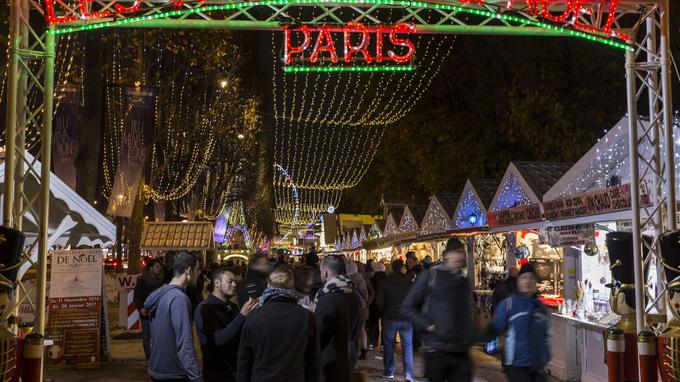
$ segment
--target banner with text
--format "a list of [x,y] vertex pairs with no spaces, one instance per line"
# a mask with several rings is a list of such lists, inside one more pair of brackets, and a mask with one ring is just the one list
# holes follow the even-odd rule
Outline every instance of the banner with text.
[[534,204],[522,205],[511,208],[488,213],[489,226],[493,227],[498,227],[513,226],[534,223],[542,220],[541,208],[539,203],[532,203]]
[[594,224],[574,224],[576,225],[571,225],[548,227],[539,230],[540,242],[548,244],[553,247],[584,245],[591,242],[594,242],[595,235]]
[[[558,198],[544,203],[544,212],[546,220],[557,220],[596,215],[628,210],[631,208],[631,199],[630,184],[625,184],[581,194]],[[642,203],[649,206],[649,198],[647,194],[642,194]]]
[[78,131],[80,102],[79,97],[80,92],[77,86],[68,85],[58,86],[55,92],[55,103],[56,109],[53,121],[52,144],[52,158],[54,173],[72,189],[76,190],[76,174],[75,161],[80,149]]
[[70,250],[53,252],[51,262],[51,280],[49,294],[47,338],[53,340],[54,344],[47,352],[47,358],[50,364],[65,363],[71,365],[94,367],[99,367],[101,350],[102,310],[102,282],[103,278],[102,253],[100,249],[90,249],[86,250]]
[[116,175],[107,210],[108,215],[127,217],[131,216],[137,195],[140,181],[144,166],[145,154],[150,144],[154,121],[154,111],[156,92],[154,88],[130,87],[126,89],[126,104],[124,108],[127,112],[124,122],[124,132],[118,159]]

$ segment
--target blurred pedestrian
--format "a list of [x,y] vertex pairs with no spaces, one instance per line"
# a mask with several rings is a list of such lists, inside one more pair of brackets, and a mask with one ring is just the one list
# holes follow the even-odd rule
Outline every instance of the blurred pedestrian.
[[191,311],[190,300],[186,293],[186,286],[195,285],[198,275],[198,268],[199,264],[197,256],[190,252],[180,251],[174,255],[173,264],[173,277],[170,283],[161,287],[155,291],[146,299],[144,306],[151,316],[151,352],[148,368],[148,372],[153,381],[182,381],[199,382],[203,381],[195,352],[191,321]]
[[[355,288],[355,292],[359,295],[361,304],[361,319],[359,332],[352,350],[353,349],[352,358],[354,364],[358,358],[363,360],[367,358],[367,341],[365,329],[365,321],[368,315],[369,293],[369,289],[361,271],[359,271],[359,264],[353,260],[348,260],[346,264],[346,275],[353,281]],[[357,358],[357,353],[359,353]]]
[[391,263],[393,274],[385,278],[379,286],[376,298],[377,304],[383,314],[382,334],[384,350],[383,362],[384,366],[383,376],[389,379],[394,379],[395,374],[394,353],[397,332],[398,331],[402,350],[402,358],[405,381],[413,381],[413,350],[412,346],[413,330],[412,323],[402,314],[401,309],[404,300],[413,285],[405,275],[404,263],[400,260],[396,260]]
[[491,311],[493,315],[500,302],[504,300],[513,294],[517,291],[517,284],[518,268],[512,267],[508,270],[507,279],[497,284],[493,291],[492,298],[492,302]]
[[430,269],[417,278],[416,282],[405,299],[402,309],[403,314],[411,320],[417,329],[423,331],[423,340],[427,348],[426,359],[426,376],[433,382],[450,381],[463,382],[471,380],[471,366],[469,350],[476,338],[473,311],[472,294],[469,283],[462,271],[466,266],[466,253],[463,243],[456,238],[451,238],[447,242],[443,255],[444,262]]
[[238,381],[243,382],[277,382],[281,381],[308,382],[318,380],[318,346],[315,323],[313,314],[297,304],[297,294],[293,287],[294,281],[292,272],[285,268],[278,268],[268,276],[268,285],[260,299],[261,308],[253,312],[246,318],[239,348],[238,363]]
[[325,256],[321,264],[321,276],[325,286],[317,292],[315,316],[320,345],[321,355],[320,363],[321,371],[326,382],[344,382],[353,381],[353,374],[354,365],[351,360],[350,351],[351,345],[359,333],[359,326],[362,321],[361,316],[361,301],[350,278],[345,275],[346,271],[344,258],[334,255]]
[[267,275],[269,271],[269,264],[267,254],[262,252],[257,252],[250,257],[248,270],[243,281],[239,285],[237,290],[239,306],[243,306],[251,297],[256,299],[260,297],[267,285]]
[[490,331],[486,337],[507,333],[505,341],[503,362],[505,371],[510,382],[541,382],[546,380],[545,365],[550,361],[551,355],[549,329],[549,314],[545,306],[538,298],[536,272],[532,264],[528,263],[522,266],[518,273],[517,284],[517,291],[499,303],[492,320]]
[[415,252],[411,251],[406,253],[406,277],[413,282],[415,282],[416,278],[423,270],[423,268],[420,262],[416,256]]
[[[374,298],[369,307],[369,316],[367,322],[367,331],[369,346],[371,350],[378,347],[380,335],[380,320],[382,314]],[[377,291],[382,281],[386,276],[384,264],[376,261],[372,263],[374,273],[371,279],[372,288]]]
[[236,276],[230,268],[222,266],[213,270],[211,283],[213,292],[197,307],[195,314],[195,322],[203,359],[203,377],[206,382],[227,382],[236,381],[237,355],[242,326],[249,313],[257,307],[257,301],[250,298],[239,311],[238,306],[229,300],[235,296],[237,287]]
[[422,264],[424,270],[429,270],[433,263],[432,257],[430,255],[426,255],[423,259]]
[[162,263],[160,259],[151,259],[146,265],[141,276],[138,279],[134,289],[134,294],[133,301],[139,312],[143,341],[143,347],[146,361],[150,359],[150,349],[151,333],[149,312],[144,306],[145,301],[151,293],[161,287],[163,284],[165,273]]

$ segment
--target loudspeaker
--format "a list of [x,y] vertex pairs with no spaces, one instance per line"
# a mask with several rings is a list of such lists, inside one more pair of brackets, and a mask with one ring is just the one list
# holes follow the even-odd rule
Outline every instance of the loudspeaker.
[[[0,226],[0,270],[18,264],[25,241],[25,235],[20,231],[4,226]],[[0,272],[4,277],[15,283],[18,271],[18,266],[10,270]],[[4,285],[0,285],[0,290],[14,289]]]

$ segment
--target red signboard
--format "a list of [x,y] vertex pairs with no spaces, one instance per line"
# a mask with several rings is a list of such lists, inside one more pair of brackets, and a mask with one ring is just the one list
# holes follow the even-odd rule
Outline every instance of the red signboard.
[[539,202],[527,205],[522,205],[511,208],[488,213],[489,226],[493,227],[500,227],[522,225],[538,222],[542,220],[541,208]]
[[[616,186],[581,194],[559,198],[545,202],[544,207],[545,216],[547,220],[558,220],[609,213],[628,210],[631,208],[631,203],[630,184]],[[649,200],[647,196],[643,194],[643,205],[649,205]]]
[[[413,24],[400,23],[392,26],[378,25],[370,27],[366,25],[357,23],[351,23],[343,27],[322,26],[318,28],[303,26],[296,28],[284,28],[285,47],[284,64],[300,62],[318,63],[321,53],[333,63],[337,63],[340,56],[345,64],[361,60],[366,63],[389,61],[400,63],[409,62],[416,51],[413,43],[401,36],[415,32],[415,28]],[[339,46],[333,39],[334,35],[342,34],[342,42]],[[385,55],[384,48],[385,42],[393,46]],[[395,47],[403,47],[402,52],[397,52]],[[316,34],[312,48],[312,33]],[[299,41],[294,44],[294,39]],[[355,41],[351,42],[353,36]]]

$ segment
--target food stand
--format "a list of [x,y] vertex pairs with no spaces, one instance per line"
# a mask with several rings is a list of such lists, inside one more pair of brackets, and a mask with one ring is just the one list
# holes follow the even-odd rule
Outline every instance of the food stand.
[[[567,163],[539,162],[518,162],[512,161],[508,167],[489,207],[487,216],[491,232],[505,235],[507,245],[506,268],[520,265],[526,262],[532,262],[537,269],[542,301],[555,312],[562,299],[563,289],[563,256],[561,248],[555,248],[540,242],[538,232],[544,225],[543,214],[543,196],[572,166]],[[566,342],[564,323],[556,319],[551,319],[551,326],[555,336],[552,342],[557,344]],[[566,367],[551,365],[550,372],[559,378],[566,375]],[[565,349],[556,345],[553,349],[553,358],[566,358]]]

